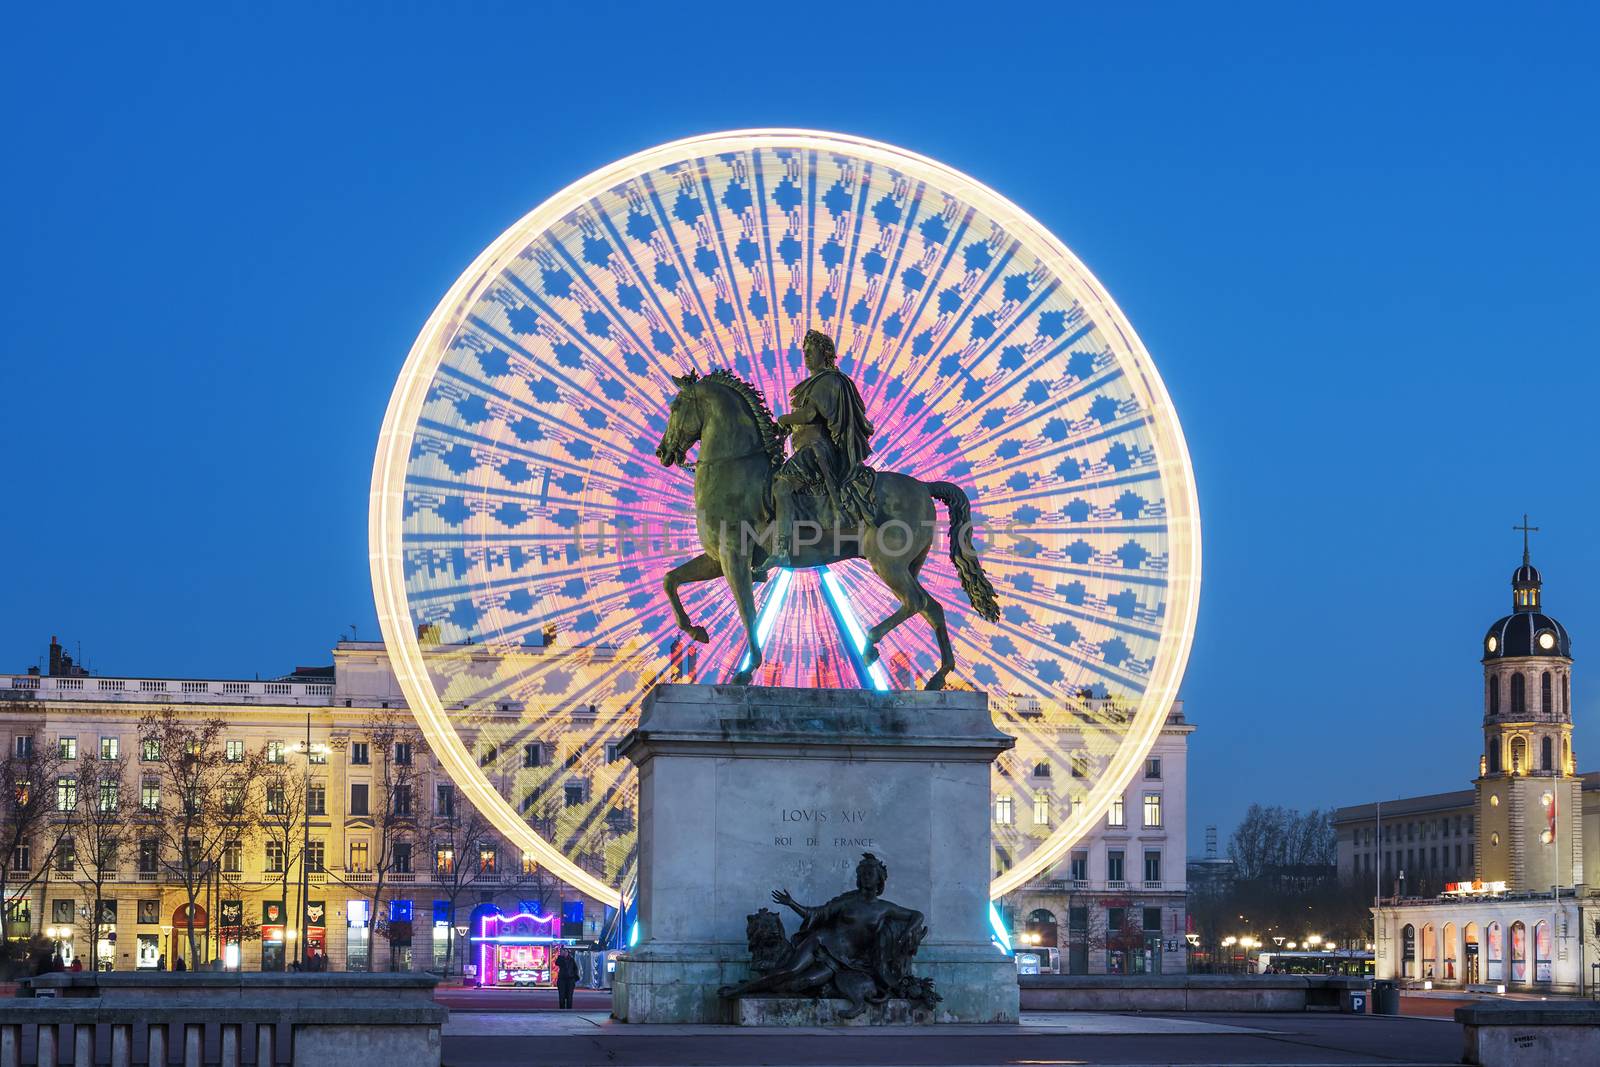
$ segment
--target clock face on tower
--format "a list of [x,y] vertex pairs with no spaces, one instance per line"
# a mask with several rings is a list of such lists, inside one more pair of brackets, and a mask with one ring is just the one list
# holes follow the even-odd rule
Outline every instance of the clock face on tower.
[[1498,647],[1498,639],[1492,635],[1487,638],[1486,644],[1486,648],[1489,653],[1492,653],[1496,651]]
[[1556,644],[1556,638],[1553,632],[1545,631],[1538,635],[1538,644],[1541,649],[1547,651],[1552,650]]

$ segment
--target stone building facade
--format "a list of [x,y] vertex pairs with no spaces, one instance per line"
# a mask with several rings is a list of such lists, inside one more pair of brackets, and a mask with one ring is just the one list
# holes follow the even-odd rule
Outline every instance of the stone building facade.
[[1355,885],[1373,887],[1377,977],[1449,987],[1593,994],[1600,980],[1600,773],[1578,774],[1572,744],[1572,662],[1570,638],[1563,625],[1543,611],[1542,575],[1531,565],[1525,541],[1522,564],[1513,573],[1513,611],[1488,627],[1480,649],[1484,686],[1481,713],[1483,743],[1471,789],[1344,808],[1335,814],[1341,876]]
[[[444,829],[457,806],[455,785],[420,742],[408,747],[411,830],[388,831],[406,855],[393,854],[383,876],[388,884],[374,901],[374,861],[384,829],[374,813],[384,804],[380,754],[373,751],[370,734],[385,722],[414,727],[379,643],[341,642],[330,668],[304,669],[273,680],[92,677],[70,662],[53,639],[49,669],[0,676],[0,742],[13,757],[45,747],[61,757],[48,788],[58,795],[59,808],[10,859],[6,936],[58,933],[64,956],[88,958],[93,909],[101,913],[99,956],[116,969],[148,968],[189,956],[187,925],[209,929],[209,953],[238,969],[276,969],[296,959],[307,942],[335,969],[453,970],[471,963],[469,917],[487,903],[506,913],[561,913],[560,935],[582,943],[614,935],[615,911],[553,879],[498,835],[472,835],[471,855],[458,855]],[[295,833],[285,879],[285,858],[266,833],[249,833],[223,858],[193,914],[169,857],[156,856],[139,837],[144,805],[172,804],[175,798],[161,794],[156,766],[141,743],[141,717],[168,707],[186,722],[221,718],[226,754],[258,753],[309,775],[304,823]],[[541,807],[523,809],[558,834],[569,807],[576,818],[622,767],[606,765],[608,747],[594,747],[591,765],[569,757],[559,730],[501,749],[483,740],[510,732],[491,714],[462,725],[462,736],[507,788],[542,797]],[[128,832],[116,864],[96,892],[55,846],[61,826],[98,802],[82,777],[92,755],[122,758]],[[296,861],[302,840],[310,845],[305,895]],[[608,873],[603,853],[583,858],[595,874]],[[574,709],[571,729],[583,732],[586,709]],[[509,723],[521,714],[508,706],[502,715]]]
[[[1015,949],[1037,956],[1041,969],[1065,974],[1184,973],[1188,967],[1186,859],[1187,741],[1195,727],[1186,721],[1182,701],[1175,702],[1144,764],[1102,820],[1071,848],[1063,862],[1002,901]],[[1080,799],[1085,783],[1077,754],[1093,752],[1098,729],[1075,727],[1069,719],[1062,721],[1049,749],[1066,755],[1065,759],[1036,759],[1026,751],[1011,761],[1011,773],[1027,780],[1021,791],[1029,800],[1004,804],[1006,793],[997,793],[994,834],[1000,856],[1032,844]],[[1116,717],[1108,701],[1090,700],[1087,718],[1101,725]]]

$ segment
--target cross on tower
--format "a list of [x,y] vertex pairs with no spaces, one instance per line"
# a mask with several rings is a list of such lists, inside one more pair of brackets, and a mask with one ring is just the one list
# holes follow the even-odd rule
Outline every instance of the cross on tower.
[[1524,540],[1523,565],[1528,565],[1530,561],[1529,546],[1529,533],[1534,532],[1539,532],[1540,528],[1528,525],[1529,515],[1524,513],[1522,525],[1518,526],[1514,526],[1512,530],[1519,530],[1523,532]]

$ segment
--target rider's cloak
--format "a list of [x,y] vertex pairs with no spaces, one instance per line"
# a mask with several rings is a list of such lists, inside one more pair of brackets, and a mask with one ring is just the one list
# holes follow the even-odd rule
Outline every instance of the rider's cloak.
[[829,368],[812,375],[793,387],[790,394],[792,412],[808,421],[824,424],[838,454],[839,470],[835,473],[845,481],[857,465],[864,463],[871,451],[870,438],[874,430],[867,418],[864,401],[852,380],[837,369]]

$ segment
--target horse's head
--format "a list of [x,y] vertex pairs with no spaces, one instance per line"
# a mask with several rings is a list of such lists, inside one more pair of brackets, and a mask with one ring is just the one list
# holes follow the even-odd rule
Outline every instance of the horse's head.
[[679,389],[678,395],[670,402],[668,422],[655,454],[663,466],[670,467],[684,462],[689,448],[699,441],[704,429],[702,405],[696,389],[699,378],[698,373],[691,369],[685,376],[672,376]]

